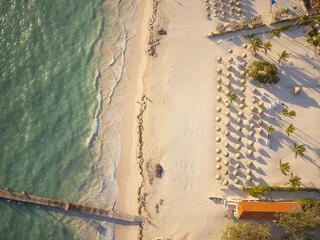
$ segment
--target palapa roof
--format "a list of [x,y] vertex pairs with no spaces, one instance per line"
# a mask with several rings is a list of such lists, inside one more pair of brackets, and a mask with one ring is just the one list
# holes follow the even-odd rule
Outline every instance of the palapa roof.
[[292,207],[301,207],[299,203],[293,202],[239,202],[238,205],[238,219],[247,220],[276,220],[275,214],[277,213],[281,213],[287,211]]

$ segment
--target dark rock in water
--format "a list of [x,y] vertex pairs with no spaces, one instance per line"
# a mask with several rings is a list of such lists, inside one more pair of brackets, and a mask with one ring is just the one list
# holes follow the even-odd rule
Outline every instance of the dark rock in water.
[[161,178],[163,171],[163,169],[161,165],[160,164],[156,164],[156,166],[154,167],[156,167],[155,171],[156,175],[156,177]]
[[162,28],[163,29],[161,29],[157,31],[158,35],[166,35],[167,34],[166,30]]

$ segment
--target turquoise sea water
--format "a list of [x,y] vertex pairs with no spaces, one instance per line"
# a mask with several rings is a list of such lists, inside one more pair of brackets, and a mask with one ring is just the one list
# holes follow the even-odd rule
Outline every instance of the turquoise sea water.
[[[76,202],[88,191],[93,180],[92,167],[92,154],[88,145],[88,140],[92,133],[91,124],[94,118],[98,105],[95,77],[96,66],[100,56],[93,51],[95,45],[101,37],[104,26],[104,19],[103,0],[0,0],[0,7],[0,121],[0,188],[8,187],[15,191],[25,191],[32,194],[55,199]],[[48,209],[38,210],[34,206],[26,205],[20,206],[0,200],[0,239],[75,239],[75,230],[68,222],[60,221],[62,213],[57,213]]]

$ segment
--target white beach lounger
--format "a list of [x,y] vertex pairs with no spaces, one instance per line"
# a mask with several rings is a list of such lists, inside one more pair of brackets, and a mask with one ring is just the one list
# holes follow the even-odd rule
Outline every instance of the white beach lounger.
[[269,134],[268,133],[266,146],[270,147],[270,143],[271,135]]

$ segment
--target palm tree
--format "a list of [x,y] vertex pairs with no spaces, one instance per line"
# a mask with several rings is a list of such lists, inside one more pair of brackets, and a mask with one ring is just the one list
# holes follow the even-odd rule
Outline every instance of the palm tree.
[[304,21],[308,19],[310,17],[308,15],[304,15],[299,18],[300,21]]
[[283,163],[281,162],[281,158],[279,162],[280,167],[279,168],[282,174],[287,175],[287,172],[289,172],[290,168],[289,162]]
[[286,129],[287,130],[285,130],[288,136],[294,132],[296,128],[292,125],[294,124],[290,124]]
[[286,62],[289,61],[286,59],[290,57],[289,56],[290,54],[285,51],[287,50],[285,50],[280,54],[278,54],[279,57],[278,64],[280,64],[282,60]]
[[251,49],[255,54],[258,50],[259,51],[260,48],[262,48],[262,41],[258,38],[254,38],[253,41],[249,41],[251,45],[250,47],[250,51]]
[[295,111],[291,111],[289,112],[287,108],[284,108],[281,112],[280,114],[288,117],[293,118],[295,115],[296,117],[296,112]]
[[268,41],[264,43],[263,46],[265,53],[266,55],[267,53],[268,50],[271,51],[271,46],[272,46],[270,42],[271,41]]
[[306,151],[306,149],[305,145],[297,145],[295,142],[294,145],[295,158],[297,158],[298,153],[299,154],[302,156],[305,154],[302,152]]
[[276,130],[272,127],[274,126],[269,126],[268,130],[268,134],[269,132],[272,136],[272,132],[274,132]]
[[271,30],[271,35],[269,39],[269,42],[273,36],[277,36],[279,39],[281,35],[281,31],[278,29],[276,28]]
[[286,184],[288,184],[292,186],[292,188],[300,187],[301,183],[301,178],[297,176],[297,175],[293,177],[293,173],[291,171],[291,175],[290,180],[289,178]]
[[229,99],[232,104],[232,101],[237,99],[238,97],[236,93],[231,93],[230,92]]

